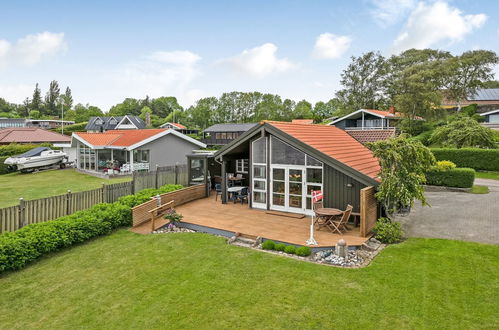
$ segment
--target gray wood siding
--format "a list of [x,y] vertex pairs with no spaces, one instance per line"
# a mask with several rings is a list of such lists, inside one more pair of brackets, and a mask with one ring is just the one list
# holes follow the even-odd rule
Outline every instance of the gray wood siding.
[[[324,200],[324,207],[330,207],[344,210],[348,204],[352,205],[354,212],[360,212],[360,190],[367,186],[329,166],[324,165],[323,178]],[[350,187],[346,186],[349,184],[353,185]]]

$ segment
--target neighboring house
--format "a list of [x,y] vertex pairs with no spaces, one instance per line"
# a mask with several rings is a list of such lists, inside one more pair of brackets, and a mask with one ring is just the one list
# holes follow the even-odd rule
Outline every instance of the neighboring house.
[[499,88],[491,88],[489,89],[478,89],[476,93],[465,100],[463,100],[459,103],[454,100],[444,99],[442,105],[448,108],[454,108],[463,107],[472,104],[477,104],[481,108],[487,108],[491,106],[499,106]]
[[71,125],[75,123],[74,121],[48,120],[42,119],[35,119],[13,118],[0,118],[0,128],[23,127],[30,127],[47,129],[51,129],[61,127],[64,123],[64,126]]
[[13,143],[28,144],[51,143],[51,144],[58,143],[69,143],[71,140],[71,138],[65,135],[39,128],[29,128],[25,127],[13,128],[8,128],[0,129],[0,145],[3,145]]
[[389,111],[385,111],[369,109],[360,109],[347,115],[334,120],[329,124],[345,130],[352,129],[381,129],[392,128],[396,126],[396,122],[404,117],[401,113],[396,112],[392,106]]
[[202,133],[202,142],[210,146],[215,146],[224,145],[232,141],[237,138],[242,134],[258,124],[252,123],[244,123],[242,124],[216,124],[205,129]]
[[349,129],[345,131],[358,141],[363,144],[375,142],[389,139],[396,136],[396,128],[386,128],[384,129]]
[[[250,192],[249,204],[252,208],[308,214],[312,214],[312,191],[321,190],[324,195],[324,206],[343,209],[350,203],[354,208],[354,212],[359,212],[360,204],[360,190],[368,186],[377,186],[379,182],[378,174],[380,170],[379,162],[373,155],[371,151],[343,130],[333,126],[290,123],[284,122],[265,121],[253,127],[214,154],[215,160],[221,163],[222,183],[222,200],[225,204],[228,198],[227,189],[227,173],[238,173],[242,164]],[[199,162],[199,157],[191,167]]]
[[480,114],[480,116],[484,117],[484,121],[482,124],[483,126],[488,127],[492,129],[499,130],[499,109],[497,109],[484,113]]
[[195,129],[189,129],[185,126],[179,123],[176,123],[168,122],[161,125],[160,128],[170,128],[180,132],[184,134],[196,134],[200,131],[199,130]]
[[205,148],[206,145],[172,129],[140,129],[136,130],[110,130],[102,133],[78,132],[73,132],[71,146],[77,150],[77,169],[108,173],[110,169],[119,173],[127,173],[139,170],[153,170],[157,166],[162,166],[186,163],[186,155],[191,153],[193,149]]
[[85,128],[87,132],[104,132],[110,130],[115,130],[138,129],[146,129],[146,124],[140,117],[131,115],[127,115],[125,116],[96,117],[91,117],[88,122]]

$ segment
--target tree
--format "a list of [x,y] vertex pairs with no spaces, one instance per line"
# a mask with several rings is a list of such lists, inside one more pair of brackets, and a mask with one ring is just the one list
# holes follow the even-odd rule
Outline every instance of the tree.
[[499,63],[499,59],[495,52],[482,50],[467,51],[460,56],[449,59],[446,62],[452,72],[445,85],[445,93],[448,99],[455,100],[460,109],[460,102],[475,94],[479,88],[482,88],[486,82],[491,80],[494,76],[493,70],[496,64]]
[[50,83],[48,92],[46,93],[45,102],[45,115],[56,116],[59,114],[58,104],[60,93],[60,89],[57,81],[53,79]]
[[316,123],[320,123],[327,119],[331,117],[337,112],[339,111],[341,104],[340,106],[340,101],[338,99],[334,98],[335,99],[331,99],[327,102],[326,103],[321,101],[317,102],[312,110],[313,118]]
[[148,123],[148,118],[147,120],[148,116],[150,121],[151,120],[152,110],[148,106],[144,106],[141,110],[139,117],[146,122],[147,127],[150,128],[151,126],[151,122]]
[[290,119],[311,119],[313,118],[312,109],[312,104],[305,100],[300,100],[296,105],[292,113],[292,118]]
[[39,110],[31,110],[30,113],[30,117],[33,119],[37,119],[41,118],[41,114]]
[[88,121],[90,117],[103,116],[103,112],[98,107],[89,105],[90,104],[84,105],[80,103],[74,106],[74,119],[75,123],[87,122]]
[[418,141],[407,139],[404,135],[398,137],[369,144],[369,147],[380,161],[381,171],[378,176],[381,180],[376,197],[383,205],[389,216],[413,206],[415,200],[420,200],[423,205],[427,205],[424,193],[423,185],[426,181],[425,173],[435,164],[435,158],[430,150]]
[[41,110],[43,106],[42,102],[41,91],[37,82],[34,90],[30,106],[31,111],[32,110],[36,110],[40,111]]
[[61,96],[62,103],[64,107],[65,112],[66,111],[71,109],[73,104],[73,100],[71,90],[69,87],[66,87],[65,93],[62,95]]
[[146,98],[143,102],[144,106],[148,106],[152,109],[152,114],[156,115],[159,117],[164,118],[174,111],[179,110],[183,110],[182,106],[179,105],[177,99],[174,97],[161,97],[154,99],[150,102],[147,95]]
[[436,128],[430,139],[431,143],[439,144],[445,147],[462,148],[466,147],[489,148],[495,148],[496,146],[494,139],[494,135],[491,129],[480,125],[477,121],[469,117],[462,116],[446,125]]
[[362,108],[375,109],[384,103],[383,83],[387,74],[385,58],[378,52],[371,51],[359,57],[352,57],[351,62],[341,75],[341,84],[344,88],[336,93],[337,98],[338,97],[348,110],[348,112],[352,112]]
[[117,104],[110,108],[109,115],[115,116],[136,115],[140,115],[140,112],[143,106],[142,107],[141,101],[133,98],[127,98],[121,103]]
[[197,101],[195,105],[190,107],[186,112],[187,117],[189,121],[193,127],[197,127],[201,129],[204,129],[216,123],[215,121],[214,114],[217,110],[218,106],[218,99],[215,97],[206,97],[208,98],[203,98]]
[[499,88],[499,81],[495,80],[491,80],[484,82],[482,85],[483,88],[491,89],[492,88]]

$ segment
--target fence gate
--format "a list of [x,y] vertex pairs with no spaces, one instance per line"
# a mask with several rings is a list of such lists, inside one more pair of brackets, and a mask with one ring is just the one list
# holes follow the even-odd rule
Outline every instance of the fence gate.
[[375,226],[377,220],[378,208],[378,203],[375,197],[375,187],[372,186],[361,189],[360,194],[360,235],[363,237],[367,237]]

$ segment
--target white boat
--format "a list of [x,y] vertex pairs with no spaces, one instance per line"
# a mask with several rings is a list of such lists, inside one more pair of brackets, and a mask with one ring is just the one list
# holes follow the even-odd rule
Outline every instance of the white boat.
[[46,167],[54,165],[59,164],[61,168],[65,167],[65,163],[67,162],[67,154],[59,150],[52,150],[47,147],[38,147],[19,155],[10,157],[5,160],[4,164],[8,165],[10,170],[14,171],[18,170],[22,172],[27,172],[32,171],[38,168]]

